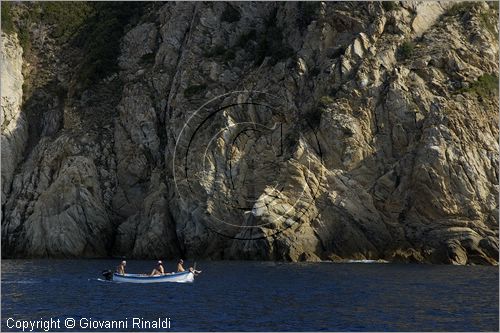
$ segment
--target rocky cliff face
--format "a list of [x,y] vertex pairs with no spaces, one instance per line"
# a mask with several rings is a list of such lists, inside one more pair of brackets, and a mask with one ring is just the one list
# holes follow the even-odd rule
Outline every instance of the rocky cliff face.
[[80,95],[71,90],[77,58],[58,45],[50,50],[59,63],[21,106],[21,53],[14,35],[2,39],[2,252],[5,257],[93,257],[114,255],[132,257],[207,257],[217,259],[311,260],[374,259],[463,264],[498,264],[498,11],[486,3],[462,4],[422,2],[388,3],[194,3],[182,2],[147,8],[138,23],[131,24],[122,38],[118,71],[97,81]]
[[2,63],[1,72],[1,121],[1,156],[2,206],[6,201],[8,195],[15,169],[22,157],[27,138],[27,125],[25,117],[21,111],[22,99],[22,86],[24,81],[22,71],[22,50],[15,35],[11,36],[2,33],[2,48],[1,59]]

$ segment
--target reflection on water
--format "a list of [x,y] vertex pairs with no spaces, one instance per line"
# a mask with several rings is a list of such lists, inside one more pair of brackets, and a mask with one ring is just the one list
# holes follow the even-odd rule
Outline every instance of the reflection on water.
[[[92,318],[98,320],[121,320],[127,317],[140,317],[151,320],[168,316],[172,323],[172,331],[229,330],[261,331],[265,330],[298,331],[324,330],[335,331],[353,330],[358,331],[498,331],[498,268],[474,266],[465,267],[428,265],[303,263],[299,264],[266,262],[206,262],[197,264],[204,271],[193,284],[157,284],[145,285],[98,282],[101,270],[117,266],[117,261],[101,260],[2,260],[2,330],[7,330],[5,319],[12,317],[17,319],[60,318]],[[126,264],[129,272],[151,272],[154,261],[130,261]],[[167,272],[175,268],[174,261],[166,265]]]

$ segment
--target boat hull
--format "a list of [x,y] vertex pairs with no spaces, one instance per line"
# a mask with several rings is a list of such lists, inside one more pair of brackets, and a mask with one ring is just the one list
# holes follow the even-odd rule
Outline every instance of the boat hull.
[[117,282],[138,283],[162,283],[166,282],[187,283],[192,283],[194,280],[194,274],[190,272],[182,272],[178,273],[166,274],[164,275],[150,276],[138,274],[123,274],[113,273],[113,281]]

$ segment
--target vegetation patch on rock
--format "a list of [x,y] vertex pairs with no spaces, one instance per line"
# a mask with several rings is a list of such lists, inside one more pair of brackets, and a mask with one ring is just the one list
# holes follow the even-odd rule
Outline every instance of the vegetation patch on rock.
[[465,1],[461,2],[458,2],[449,8],[445,14],[445,15],[450,16],[454,16],[458,15],[462,16],[464,14],[468,12],[475,6],[475,2],[470,2]]
[[383,7],[385,11],[391,11],[397,8],[397,5],[395,1],[382,1],[382,7]]
[[479,96],[484,98],[493,96],[498,94],[499,84],[499,80],[498,76],[491,74],[485,74],[481,76],[474,82],[467,87],[462,88],[457,92],[462,93],[468,93],[475,94]]
[[144,7],[144,3],[138,2],[127,2],[126,5],[120,2],[97,2],[93,4],[93,11],[86,23],[74,40],[76,45],[82,48],[84,56],[79,71],[79,80],[82,88],[86,88],[94,82],[107,76],[112,73],[117,71],[118,67],[117,58],[120,51],[120,42],[121,38],[125,32],[127,24],[141,16]]
[[259,32],[257,30],[253,29],[248,32],[241,35],[238,40],[235,46],[243,48],[251,54],[254,59],[254,65],[260,66],[268,56],[269,58],[269,65],[276,65],[278,62],[293,56],[295,51],[284,41],[284,36],[282,28],[276,25],[276,11],[274,11],[266,21],[265,24],[264,30]]
[[1,27],[2,31],[9,34],[13,32],[15,28],[14,25],[12,18],[11,11],[11,3],[9,2],[3,2],[1,6]]
[[398,53],[401,59],[407,59],[413,56],[415,47],[415,45],[413,42],[409,41],[404,41],[400,46],[398,50]]

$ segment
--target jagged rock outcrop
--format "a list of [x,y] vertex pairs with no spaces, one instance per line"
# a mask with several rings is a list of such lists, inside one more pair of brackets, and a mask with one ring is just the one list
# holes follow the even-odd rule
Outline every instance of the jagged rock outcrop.
[[[63,118],[61,128],[41,133],[22,163],[12,162],[18,168],[11,188],[2,194],[2,252],[7,256],[58,256],[207,257],[218,259],[311,260],[374,259],[463,264],[498,264],[498,11],[485,3],[458,7],[451,3],[406,2],[389,6],[378,3],[198,3],[180,2],[154,6],[122,38],[118,72],[100,81],[82,94],[67,94],[53,113]],[[64,72],[58,84],[67,87],[68,72]]]

